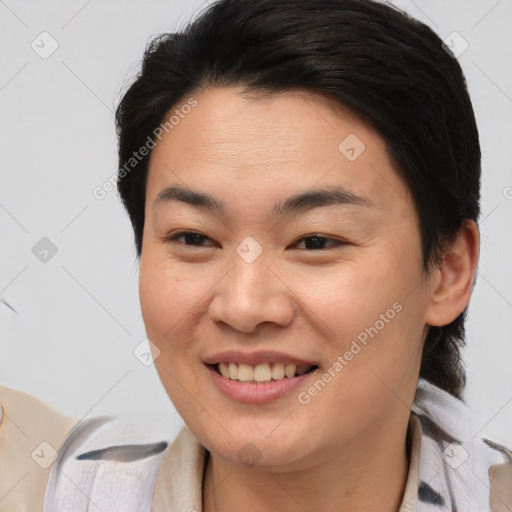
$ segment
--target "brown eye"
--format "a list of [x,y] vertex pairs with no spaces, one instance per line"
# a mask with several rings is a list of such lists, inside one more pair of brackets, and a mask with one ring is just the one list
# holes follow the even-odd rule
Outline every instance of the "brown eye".
[[303,241],[305,242],[305,248],[308,250],[321,250],[329,247],[324,247],[325,243],[329,243],[333,246],[343,245],[344,242],[327,237],[323,237],[319,235],[308,235],[310,236],[303,237],[296,242],[295,245]]
[[[175,242],[180,243],[184,245],[197,246],[205,246],[202,242],[210,239],[200,233],[189,231],[181,231],[167,237],[167,242]],[[179,239],[183,239],[185,242],[179,242]]]

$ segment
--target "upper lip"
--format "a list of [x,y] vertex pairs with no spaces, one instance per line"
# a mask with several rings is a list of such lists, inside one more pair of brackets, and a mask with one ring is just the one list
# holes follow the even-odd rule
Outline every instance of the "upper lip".
[[294,364],[297,366],[317,366],[318,364],[314,361],[308,361],[277,351],[266,350],[266,351],[245,352],[239,351],[227,351],[214,354],[204,359],[205,364],[231,363],[240,364],[246,364],[254,366],[266,363],[271,363]]

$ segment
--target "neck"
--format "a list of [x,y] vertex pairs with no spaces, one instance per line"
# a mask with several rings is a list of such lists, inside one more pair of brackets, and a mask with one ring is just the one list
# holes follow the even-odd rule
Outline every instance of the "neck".
[[378,510],[382,512],[396,512],[401,504],[408,471],[408,450],[406,444],[407,423],[403,429],[381,429],[370,439],[364,435],[356,442],[336,453],[318,464],[299,471],[259,471],[256,467],[249,469],[231,465],[211,454],[207,463],[203,485],[203,512],[235,512],[241,510],[260,512],[275,510],[286,512],[321,510],[326,512],[364,510]]

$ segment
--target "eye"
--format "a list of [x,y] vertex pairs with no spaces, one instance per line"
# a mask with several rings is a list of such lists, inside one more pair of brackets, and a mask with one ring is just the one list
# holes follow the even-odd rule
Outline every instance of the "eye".
[[[186,246],[205,247],[210,245],[202,243],[210,239],[204,235],[198,232],[188,231],[181,231],[164,238],[168,243],[172,242],[181,244]],[[331,247],[342,245],[346,245],[346,243],[342,241],[327,237],[324,237],[318,234],[311,234],[297,240],[292,246],[296,246],[302,242],[304,242],[305,248],[307,250],[319,250],[326,249],[325,244],[330,244]],[[179,241],[181,239],[184,241]]]
[[[205,246],[201,242],[210,239],[198,232],[186,231],[182,231],[173,234],[165,238],[167,242],[174,242],[179,243],[184,245],[197,246]],[[183,237],[184,242],[179,242],[178,240]]]
[[346,243],[342,241],[322,236],[318,234],[312,234],[301,238],[293,245],[296,245],[303,241],[305,242],[305,248],[312,250],[320,250],[324,249],[323,245],[327,242],[332,244],[331,246],[343,245]]

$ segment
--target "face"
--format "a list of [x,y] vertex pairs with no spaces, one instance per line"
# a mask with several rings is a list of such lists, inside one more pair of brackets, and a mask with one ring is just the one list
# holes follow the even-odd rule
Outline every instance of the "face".
[[358,119],[323,97],[299,91],[259,96],[243,94],[239,88],[209,88],[193,96],[197,103],[158,142],[150,158],[146,195],[144,235],[140,264],[140,299],[147,335],[158,349],[155,365],[166,391],[185,422],[208,450],[227,463],[242,465],[250,459],[262,466],[281,470],[311,466],[350,448],[382,440],[409,417],[408,405],[413,401],[424,338],[428,290],[422,272],[421,246],[417,216],[408,189],[389,160],[382,139]]

